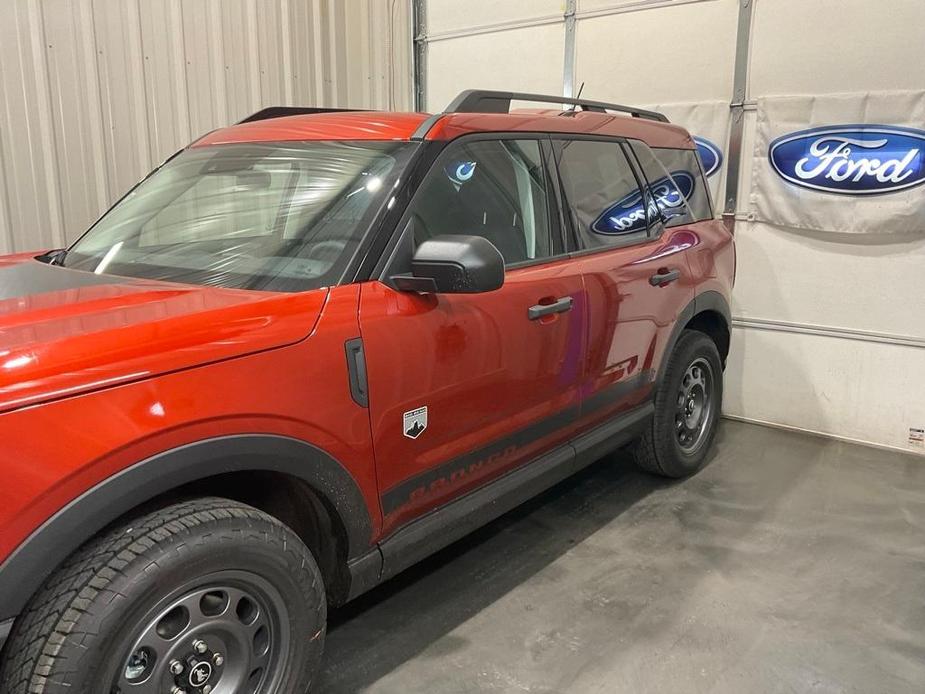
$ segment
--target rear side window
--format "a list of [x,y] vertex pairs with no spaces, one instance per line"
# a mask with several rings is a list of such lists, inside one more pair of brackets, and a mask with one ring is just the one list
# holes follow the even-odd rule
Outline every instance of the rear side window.
[[618,142],[579,140],[561,140],[556,143],[557,158],[564,194],[580,248],[585,249],[619,245],[646,240],[647,236],[646,204],[638,181],[623,149]]
[[639,141],[630,141],[631,146],[646,177],[656,205],[666,221],[666,226],[671,227],[713,218],[709,194],[695,150],[660,148],[651,148]]
[[494,244],[502,255],[507,266],[551,257],[556,254],[550,231],[546,178],[539,143],[534,140],[506,140],[451,143],[428,174],[411,206],[416,245],[437,235],[464,234],[482,236]]

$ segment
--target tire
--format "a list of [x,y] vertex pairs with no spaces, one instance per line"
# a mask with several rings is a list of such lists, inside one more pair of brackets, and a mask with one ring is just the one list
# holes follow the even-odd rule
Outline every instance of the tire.
[[[722,363],[715,343],[705,333],[687,329],[681,335],[669,359],[664,377],[656,390],[654,416],[651,423],[635,445],[634,454],[637,465],[644,471],[670,478],[686,477],[698,471],[705,465],[716,431],[722,403],[723,379]],[[710,384],[699,389],[707,395],[700,409],[705,419],[692,428],[687,426],[694,421],[692,410],[678,411],[682,407],[687,408],[691,399],[697,397],[697,379],[692,377],[691,369]],[[687,436],[693,436],[695,440],[686,440]],[[684,395],[684,388],[692,389]]]
[[[290,529],[272,517],[246,505],[220,498],[206,498],[176,504],[150,513],[96,537],[75,553],[44,583],[15,624],[0,669],[0,690],[5,694],[142,694],[168,692],[175,686],[189,694],[240,692],[244,694],[285,694],[308,691],[319,665],[325,634],[326,602],[321,573],[309,550]],[[169,671],[178,663],[182,670],[179,674]]]

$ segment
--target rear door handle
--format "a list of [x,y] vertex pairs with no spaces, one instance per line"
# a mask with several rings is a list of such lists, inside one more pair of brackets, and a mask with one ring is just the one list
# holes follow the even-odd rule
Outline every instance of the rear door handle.
[[570,296],[566,296],[548,304],[538,304],[533,306],[528,309],[528,318],[531,320],[536,320],[544,316],[559,313],[568,312],[572,307],[574,299]]
[[660,268],[658,272],[650,277],[649,281],[652,286],[663,286],[680,278],[680,271],[677,269]]

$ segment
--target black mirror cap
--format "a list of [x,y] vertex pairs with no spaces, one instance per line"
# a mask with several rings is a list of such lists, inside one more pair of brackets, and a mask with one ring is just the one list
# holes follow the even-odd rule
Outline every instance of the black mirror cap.
[[412,272],[410,276],[398,276],[393,278],[398,288],[404,290],[440,293],[480,293],[492,291],[502,287],[504,280],[504,263],[502,255],[494,245],[483,237],[471,235],[441,235],[425,241],[419,245],[412,259]]

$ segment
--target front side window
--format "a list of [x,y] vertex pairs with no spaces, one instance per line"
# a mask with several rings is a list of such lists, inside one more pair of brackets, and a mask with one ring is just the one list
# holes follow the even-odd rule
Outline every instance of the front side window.
[[648,226],[647,211],[649,206],[628,159],[620,144],[616,142],[589,140],[562,140],[557,143],[557,157],[563,189],[580,248],[587,249],[625,244],[646,239]]
[[461,234],[481,236],[493,243],[503,256],[506,266],[550,257],[555,254],[550,229],[546,179],[539,143],[534,140],[506,140],[482,140],[450,144],[422,183],[410,209],[416,245],[438,235]]
[[695,150],[660,148],[651,149],[640,141],[631,141],[631,146],[648,181],[649,188],[667,227],[692,223],[712,218],[709,194]]
[[301,291],[337,283],[373,219],[389,196],[413,148],[410,143],[348,142],[321,141],[317,142],[228,144],[186,150],[159,169],[120,202],[67,251],[64,265],[87,271],[187,283],[273,291]]

